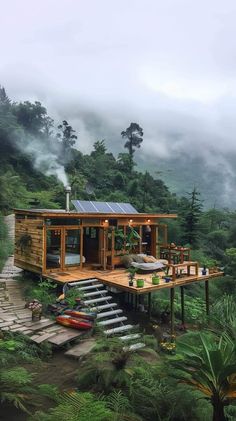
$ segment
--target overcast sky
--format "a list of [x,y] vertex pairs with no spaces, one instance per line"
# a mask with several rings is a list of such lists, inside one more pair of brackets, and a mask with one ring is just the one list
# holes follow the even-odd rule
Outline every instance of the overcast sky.
[[67,118],[79,132],[78,143],[83,151],[88,150],[97,138],[105,138],[119,149],[120,133],[133,121],[138,122],[144,129],[145,139],[143,150],[147,154],[156,152],[157,156],[167,156],[187,149],[190,153],[193,149],[198,153],[206,152],[206,156],[236,149],[235,143],[236,127],[236,0],[6,0],[1,0],[0,46],[0,84],[4,85],[10,97],[15,100],[39,100],[46,105],[50,114],[57,120]]

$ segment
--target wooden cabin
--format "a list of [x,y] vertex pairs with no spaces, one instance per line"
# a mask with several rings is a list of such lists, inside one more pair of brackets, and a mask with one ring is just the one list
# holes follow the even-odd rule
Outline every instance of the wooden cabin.
[[121,256],[127,252],[151,254],[156,258],[160,246],[167,243],[167,229],[166,220],[176,218],[177,214],[162,214],[138,213],[136,209],[128,203],[120,203],[81,201],[72,201],[75,210],[61,210],[33,209],[29,210],[15,209],[15,265],[28,271],[35,272],[41,275],[51,274],[55,272],[62,273],[69,270],[88,268],[107,270],[121,266]]
[[[78,201],[73,201],[74,211],[69,210],[68,195],[66,210],[57,210],[39,209],[25,210],[19,209],[15,210],[15,265],[28,271],[37,273],[60,284],[82,282],[91,283],[98,281],[104,284],[114,292],[123,292],[129,296],[136,310],[141,295],[148,294],[148,314],[151,315],[151,294],[162,289],[170,289],[171,334],[174,334],[174,297],[176,287],[180,287],[181,293],[181,318],[184,326],[184,286],[201,281],[205,282],[206,311],[209,315],[209,280],[224,275],[219,269],[213,273],[204,273],[199,269],[198,262],[191,262],[189,248],[168,244],[166,220],[178,217],[176,214],[162,214],[138,213],[129,203],[113,203]],[[165,257],[169,261],[166,265],[171,282],[167,281],[164,273],[158,285],[153,284],[151,276],[148,272],[141,275],[144,282],[142,289],[135,285],[131,286],[128,281],[127,270],[121,267],[122,263],[122,256],[129,253],[151,255],[155,257]],[[174,262],[171,255],[177,251],[181,257],[179,262]]]

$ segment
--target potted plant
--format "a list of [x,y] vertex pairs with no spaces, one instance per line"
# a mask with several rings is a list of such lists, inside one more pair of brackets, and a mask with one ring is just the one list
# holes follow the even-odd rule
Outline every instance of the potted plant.
[[205,264],[202,269],[202,275],[206,275],[207,274],[207,270]]
[[144,287],[144,279],[138,279],[137,278],[136,283],[137,288],[141,288]]
[[152,284],[154,285],[158,285],[160,282],[160,278],[159,276],[155,271],[152,276]]
[[129,282],[129,286],[133,286],[134,284],[135,275],[137,271],[137,268],[131,266],[131,267],[127,269]]
[[[218,271],[217,266],[217,261],[215,259],[209,258],[204,257],[201,261],[201,263],[203,266],[202,271],[202,275],[206,275],[208,272],[209,274],[214,273]],[[208,267],[208,271],[207,269]]]

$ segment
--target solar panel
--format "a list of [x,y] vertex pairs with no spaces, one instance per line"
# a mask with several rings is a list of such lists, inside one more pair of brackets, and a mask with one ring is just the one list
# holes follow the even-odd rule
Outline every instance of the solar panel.
[[72,200],[72,202],[76,209],[78,213],[107,213],[105,214],[114,213],[131,214],[138,213],[136,209],[130,204],[129,203],[107,202],[85,201],[76,200]]

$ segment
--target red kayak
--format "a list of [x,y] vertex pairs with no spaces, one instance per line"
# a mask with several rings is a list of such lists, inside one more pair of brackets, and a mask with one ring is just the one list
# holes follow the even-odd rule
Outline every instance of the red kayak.
[[64,326],[73,328],[81,330],[87,330],[92,328],[94,326],[89,321],[81,319],[75,318],[73,318],[68,315],[63,315],[56,317],[57,324],[58,323]]
[[64,313],[66,315],[68,315],[74,318],[84,319],[87,320],[91,320],[93,321],[96,317],[96,313],[87,313],[74,310],[65,310]]

